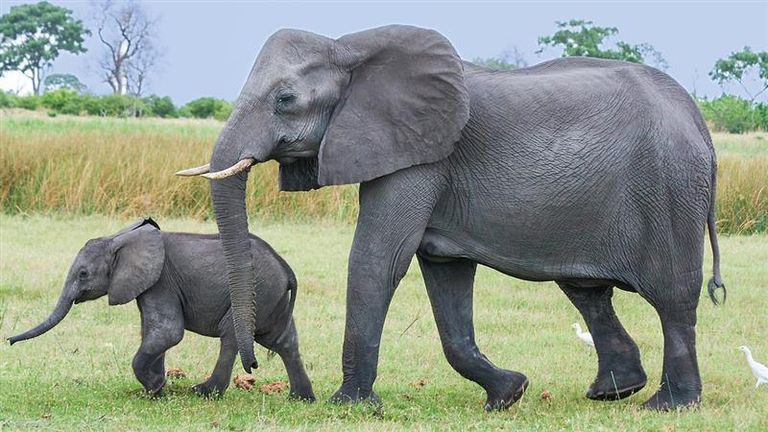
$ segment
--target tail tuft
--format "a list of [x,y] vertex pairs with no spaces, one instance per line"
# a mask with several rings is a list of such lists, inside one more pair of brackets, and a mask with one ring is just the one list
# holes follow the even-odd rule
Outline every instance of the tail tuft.
[[[727,298],[727,291],[725,285],[722,281],[716,281],[715,278],[711,278],[708,282],[708,293],[711,300],[714,305],[717,306],[725,303]],[[722,301],[718,300],[716,293],[717,289],[722,289]]]

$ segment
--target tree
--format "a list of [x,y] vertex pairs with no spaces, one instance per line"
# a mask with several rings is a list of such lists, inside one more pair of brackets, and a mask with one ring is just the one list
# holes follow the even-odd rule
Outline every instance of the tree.
[[104,51],[98,65],[104,74],[104,80],[111,88],[114,94],[125,94],[129,92],[138,95],[145,90],[146,78],[155,65],[157,54],[153,39],[157,24],[157,20],[146,13],[142,5],[134,0],[117,4],[112,0],[108,0],[103,2],[94,4],[96,26],[99,39],[104,46]]
[[513,70],[522,67],[526,67],[527,63],[524,58],[523,54],[517,49],[516,45],[512,50],[503,51],[499,57],[482,58],[478,57],[473,59],[473,63],[495,70]]
[[573,56],[581,56],[620,60],[637,63],[642,63],[649,59],[649,63],[658,68],[664,70],[668,69],[668,64],[661,54],[650,44],[645,43],[634,45],[621,41],[616,42],[616,49],[604,48],[605,39],[618,35],[618,29],[614,27],[604,27],[594,26],[592,21],[578,20],[571,20],[566,22],[556,21],[557,31],[552,35],[537,38],[541,48],[535,52],[540,53],[548,46],[563,48],[562,57]]
[[478,65],[486,67],[490,69],[497,70],[513,70],[517,68],[517,66],[513,64],[508,62],[505,59],[496,57],[484,58],[477,57],[472,60],[472,62]]
[[[768,52],[764,51],[760,52],[754,52],[747,46],[742,51],[734,52],[726,59],[717,60],[713,69],[708,75],[721,86],[728,82],[737,82],[749,98],[750,102],[754,102],[759,95],[768,90]],[[756,69],[759,77],[762,81],[760,90],[754,91],[750,91],[744,81],[748,75],[748,71],[753,68]]]
[[8,13],[0,18],[0,74],[14,70],[20,71],[31,80],[34,94],[39,93],[45,71],[59,55],[62,50],[76,55],[87,51],[83,44],[84,36],[92,34],[83,25],[81,21],[73,18],[70,10],[43,2],[35,4],[27,4],[12,7]]
[[156,95],[152,95],[145,99],[145,103],[152,112],[152,115],[163,118],[167,118],[176,117],[177,113],[177,110],[170,97],[166,96],[164,97],[160,97]]
[[79,81],[79,80],[76,76],[69,74],[53,74],[46,77],[44,81],[44,92],[48,92],[63,89],[73,90],[79,93],[83,92],[87,87]]
[[132,60],[127,63],[126,76],[127,91],[132,94],[140,97],[146,89],[149,74],[155,69],[158,56],[158,52],[150,42]]

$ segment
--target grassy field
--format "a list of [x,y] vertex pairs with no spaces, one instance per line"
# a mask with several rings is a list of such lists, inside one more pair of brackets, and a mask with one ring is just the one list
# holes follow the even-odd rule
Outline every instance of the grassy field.
[[[305,361],[320,401],[314,405],[288,401],[285,394],[268,395],[231,388],[221,400],[201,400],[188,389],[212,369],[218,350],[218,341],[190,334],[167,355],[167,366],[182,368],[190,377],[170,383],[164,400],[151,400],[143,396],[129,364],[140,341],[138,315],[135,305],[109,307],[104,299],[75,306],[69,316],[55,329],[37,339],[12,346],[0,343],[0,429],[155,430],[173,428],[184,430],[300,429],[305,430],[467,430],[680,431],[768,430],[768,389],[753,390],[754,381],[738,345],[748,344],[758,360],[768,363],[768,266],[768,236],[722,236],[723,275],[730,293],[727,305],[715,309],[704,297],[699,308],[698,351],[704,386],[703,407],[691,412],[660,414],[639,409],[640,403],[652,395],[661,372],[662,342],[659,322],[652,308],[636,295],[617,291],[615,298],[617,312],[640,347],[650,385],[639,394],[621,402],[603,403],[586,400],[582,395],[596,372],[596,355],[581,345],[569,327],[580,316],[553,283],[532,283],[515,280],[481,267],[477,275],[475,308],[477,338],[485,353],[499,365],[525,372],[532,383],[525,397],[508,411],[491,414],[482,412],[483,391],[454,372],[444,359],[417,265],[413,265],[395,296],[385,328],[376,388],[386,403],[381,413],[369,407],[339,406],[325,402],[339,384],[347,256],[354,228],[341,223],[279,223],[254,220],[250,229],[268,241],[293,265],[299,280],[299,296],[295,311]],[[4,338],[28,329],[46,316],[55,302],[70,262],[87,239],[110,234],[133,221],[101,216],[68,217],[1,215],[0,220],[0,337]],[[281,363],[260,349],[257,353],[261,366],[255,373],[257,385],[287,379]],[[168,231],[216,232],[212,222],[158,218],[160,225]],[[545,389],[553,395],[551,403],[539,399]],[[705,269],[712,260],[707,252]]]
[[[208,220],[212,216],[208,183],[202,179],[183,179],[171,175],[179,169],[199,165],[209,160],[213,144],[223,123],[212,121],[145,119],[124,119],[62,116],[51,118],[39,114],[0,112],[0,211],[9,214],[61,213],[83,215],[99,214],[125,217],[133,217],[147,214]],[[768,231],[768,133],[751,133],[743,135],[713,134],[719,157],[718,194],[718,228],[723,233],[746,234]],[[357,215],[357,186],[329,187],[306,193],[280,193],[276,185],[277,165],[271,162],[252,169],[248,194],[248,209],[254,215],[264,219],[305,222],[319,220],[353,222]]]

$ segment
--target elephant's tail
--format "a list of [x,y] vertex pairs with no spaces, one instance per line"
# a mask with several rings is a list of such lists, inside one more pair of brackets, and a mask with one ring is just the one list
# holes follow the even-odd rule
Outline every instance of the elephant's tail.
[[[708,293],[710,298],[714,305],[718,305],[725,302],[727,297],[727,291],[725,285],[722,280],[720,270],[720,254],[716,229],[715,207],[716,189],[716,179],[717,165],[713,154],[712,185],[710,198],[710,202],[707,220],[707,225],[713,258],[713,277],[708,280]],[[715,294],[717,289],[722,289],[723,293],[722,298],[722,302],[718,300]]]
[[289,317],[293,314],[295,303],[297,295],[297,280],[294,273],[291,271],[289,271],[288,285],[288,289],[290,293],[290,297],[288,309],[288,313]]

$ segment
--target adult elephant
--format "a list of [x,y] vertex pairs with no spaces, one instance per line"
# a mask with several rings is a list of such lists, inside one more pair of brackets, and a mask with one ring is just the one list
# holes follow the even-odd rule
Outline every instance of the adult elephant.
[[665,410],[699,403],[701,386],[695,348],[696,311],[702,283],[703,235],[708,224],[715,260],[711,291],[721,286],[714,218],[716,158],[708,131],[690,95],[667,75],[648,66],[587,58],[565,58],[510,72],[493,71],[461,61],[449,41],[435,31],[394,24],[334,39],[298,30],[281,30],[270,37],[259,54],[231,116],[218,139],[209,165],[185,171],[181,175],[204,174],[212,180],[213,203],[226,257],[239,349],[246,371],[255,363],[251,337],[259,332],[260,300],[252,285],[255,277],[249,254],[245,193],[248,168],[255,163],[278,160],[281,190],[310,190],[326,185],[360,183],[360,212],[348,266],[347,314],[343,350],[343,383],[332,400],[379,400],[373,390],[382,330],[389,303],[414,254],[418,256],[446,357],[454,369],[487,390],[486,409],[506,408],[520,397],[529,382],[523,374],[498,368],[475,345],[472,316],[473,279],[479,263],[520,279],[556,282],[582,315],[592,333],[598,354],[599,371],[586,396],[595,399],[625,398],[647,384],[637,347],[616,317],[611,300],[613,286],[638,293],[658,310],[665,340],[661,387],[645,406]]

